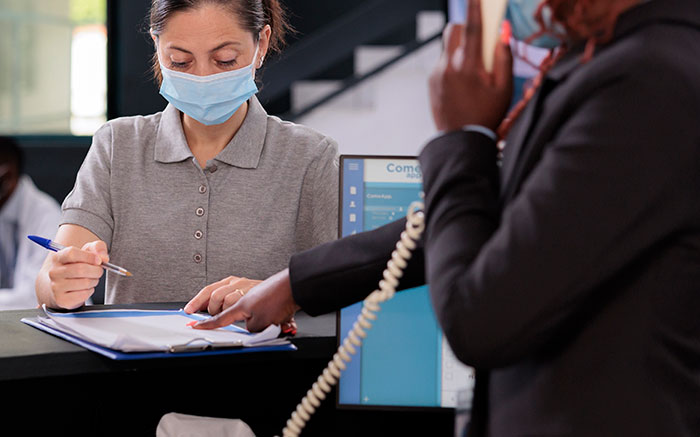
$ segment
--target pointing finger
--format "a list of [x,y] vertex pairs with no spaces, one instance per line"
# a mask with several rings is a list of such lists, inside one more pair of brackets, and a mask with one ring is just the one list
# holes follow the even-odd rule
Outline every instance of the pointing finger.
[[233,306],[215,316],[197,323],[192,327],[195,329],[214,329],[230,325],[235,322],[247,319],[250,315],[243,308],[240,301]]

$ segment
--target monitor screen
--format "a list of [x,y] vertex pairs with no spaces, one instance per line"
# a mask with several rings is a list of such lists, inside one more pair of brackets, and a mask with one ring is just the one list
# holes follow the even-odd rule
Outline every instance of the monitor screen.
[[[428,285],[396,293],[393,299],[381,305],[382,309],[362,345],[340,378],[338,392],[338,406],[356,408],[452,408],[456,406],[458,392],[472,391],[474,379],[473,370],[459,362],[452,353],[439,327],[429,299]],[[341,156],[340,235],[345,236],[374,229],[403,217],[412,202],[421,198],[422,182],[418,160],[412,157],[356,156]],[[343,341],[350,330],[362,308],[362,302],[339,311],[338,320],[339,343]]]

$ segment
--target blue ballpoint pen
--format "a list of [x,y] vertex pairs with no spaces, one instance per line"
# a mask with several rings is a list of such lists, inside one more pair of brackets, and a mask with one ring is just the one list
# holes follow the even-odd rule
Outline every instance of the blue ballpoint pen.
[[[57,252],[67,247],[48,239],[33,235],[28,235],[28,238],[32,241],[49,250]],[[107,270],[120,275],[128,277],[133,276],[130,272],[123,268],[113,264],[103,262],[100,266]]]

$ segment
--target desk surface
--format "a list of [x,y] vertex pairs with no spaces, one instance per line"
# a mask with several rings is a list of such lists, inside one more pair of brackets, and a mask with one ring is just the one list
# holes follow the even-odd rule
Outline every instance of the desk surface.
[[[190,366],[193,360],[199,360],[198,364],[206,364],[200,361],[214,360],[218,363],[225,362],[245,363],[281,359],[322,359],[332,356],[336,346],[335,314],[330,314],[314,318],[302,313],[297,314],[298,334],[292,341],[298,347],[298,351],[269,352],[223,355],[212,357],[183,357],[165,360],[161,359],[137,360],[125,362],[112,360],[22,323],[21,318],[36,316],[40,310],[0,311],[0,381],[97,373],[143,369],[173,368]],[[183,303],[170,304],[147,304],[89,307],[89,309],[119,308],[164,309],[182,309]]]
[[[260,437],[279,433],[299,401],[331,358],[336,346],[334,313],[314,318],[302,313],[297,314],[298,334],[293,340],[299,351],[268,352],[145,360],[114,361],[20,322],[20,318],[36,316],[38,310],[0,311],[0,389],[11,394],[12,401],[3,407],[3,415],[18,423],[32,424],[40,417],[43,423],[50,423],[55,435],[92,436],[154,435],[160,416],[171,411],[213,417],[233,417],[243,419]],[[345,411],[335,409],[333,392],[321,406],[303,433],[304,437],[324,436],[453,435],[453,417],[450,411],[421,412]],[[183,304],[122,305],[109,308],[179,309]],[[49,403],[47,408],[36,400],[46,398],[60,401]],[[198,397],[199,402],[192,402],[193,395]]]

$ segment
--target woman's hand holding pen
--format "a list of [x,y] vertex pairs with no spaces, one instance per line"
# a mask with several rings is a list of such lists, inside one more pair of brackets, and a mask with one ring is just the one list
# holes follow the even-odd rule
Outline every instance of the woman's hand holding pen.
[[66,309],[72,309],[82,306],[93,293],[98,283],[103,274],[104,270],[100,265],[104,262],[109,262],[109,257],[105,242],[99,240],[86,243],[80,250],[76,247],[68,247],[57,252],[50,254],[48,273],[54,306]]
[[444,31],[444,47],[442,55],[429,80],[429,89],[432,113],[437,129],[445,132],[459,129],[468,125],[479,125],[490,129],[495,132],[505,115],[511,100],[513,87],[512,58],[509,42],[510,36],[510,25],[504,25],[500,43],[496,45],[493,72],[486,72],[482,55],[482,29],[481,0],[470,0],[468,4],[467,24],[449,24]]

